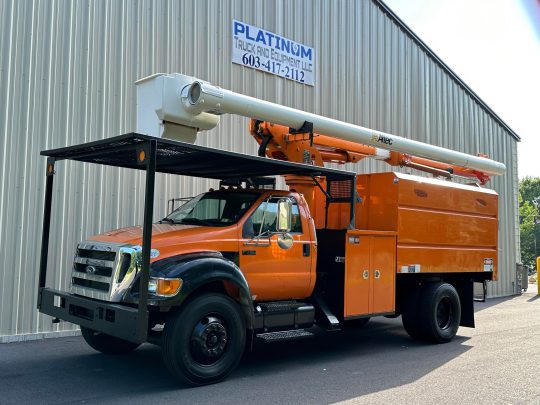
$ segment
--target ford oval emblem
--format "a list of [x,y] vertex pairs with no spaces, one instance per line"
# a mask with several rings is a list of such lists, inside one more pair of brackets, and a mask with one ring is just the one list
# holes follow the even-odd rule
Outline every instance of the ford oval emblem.
[[92,266],[87,266],[86,269],[86,273],[91,274],[95,274],[97,270],[96,267]]

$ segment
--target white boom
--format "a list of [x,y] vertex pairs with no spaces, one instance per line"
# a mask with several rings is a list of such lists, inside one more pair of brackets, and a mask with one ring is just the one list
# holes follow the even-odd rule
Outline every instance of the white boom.
[[158,74],[137,81],[137,132],[154,136],[177,139],[189,142],[195,142],[197,131],[212,129],[219,123],[219,114],[234,114],[287,126],[298,129],[307,121],[312,123],[314,132],[349,141],[426,158],[483,172],[489,175],[503,175],[506,169],[505,164],[489,159],[455,151],[340,121],[232,92],[195,78],[179,74]]

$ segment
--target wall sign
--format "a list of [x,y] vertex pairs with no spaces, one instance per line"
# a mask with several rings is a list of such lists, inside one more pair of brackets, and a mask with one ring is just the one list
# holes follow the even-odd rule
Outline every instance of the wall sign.
[[232,62],[286,78],[295,81],[314,86],[314,49],[271,32],[233,19],[232,40]]

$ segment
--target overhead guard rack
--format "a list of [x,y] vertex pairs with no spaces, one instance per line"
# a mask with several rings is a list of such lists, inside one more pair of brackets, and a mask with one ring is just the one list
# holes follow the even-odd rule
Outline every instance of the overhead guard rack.
[[[136,330],[126,332],[137,336],[136,340],[142,342],[146,340],[147,334],[148,312],[147,307],[153,213],[155,180],[155,172],[222,180],[238,178],[238,173],[249,173],[258,176],[271,176],[288,174],[312,177],[324,176],[328,180],[349,180],[354,185],[355,173],[346,171],[290,162],[215,149],[172,140],[153,137],[136,133],[129,133],[122,135],[73,146],[42,151],[40,155],[47,156],[45,196],[39,278],[38,309],[41,305],[43,293],[45,289],[51,216],[53,179],[55,172],[55,162],[63,160],[70,160],[146,171],[145,200],[143,226],[142,263],[139,289],[140,293],[137,314]],[[354,220],[354,199],[351,197],[351,224]]]

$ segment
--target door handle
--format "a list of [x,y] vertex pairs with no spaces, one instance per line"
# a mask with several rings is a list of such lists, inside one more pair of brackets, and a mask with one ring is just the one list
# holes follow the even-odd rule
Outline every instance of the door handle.
[[303,256],[305,257],[309,257],[310,255],[310,245],[309,243],[305,243],[304,245],[303,243]]
[[374,274],[375,279],[379,279],[380,277],[380,270],[376,270],[375,269]]
[[363,273],[363,279],[367,280],[369,277],[369,270],[364,270]]

